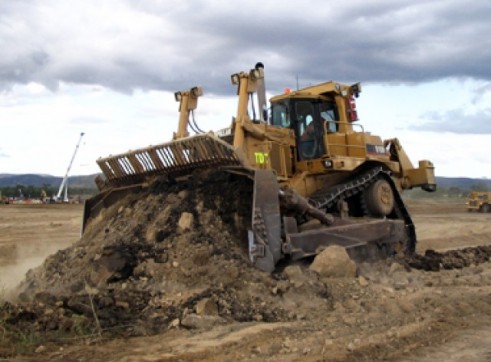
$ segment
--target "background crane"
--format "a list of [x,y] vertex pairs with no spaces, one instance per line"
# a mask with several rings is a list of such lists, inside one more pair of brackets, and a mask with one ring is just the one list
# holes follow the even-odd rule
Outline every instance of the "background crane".
[[[67,169],[66,173],[59,188],[57,195],[54,198],[56,203],[57,202],[69,202],[67,193],[68,187],[68,176],[73,163],[81,142],[83,135],[84,137],[84,132],[80,132],[80,137],[79,139],[72,157]],[[63,201],[62,199],[61,201],[61,196],[64,191]]]

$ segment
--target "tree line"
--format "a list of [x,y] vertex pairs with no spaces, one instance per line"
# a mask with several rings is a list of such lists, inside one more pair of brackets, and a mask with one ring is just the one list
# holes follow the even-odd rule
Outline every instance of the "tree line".
[[[55,196],[58,192],[58,187],[52,186],[48,184],[45,184],[41,187],[30,185],[24,186],[26,185],[18,184],[14,186],[10,186],[0,187],[0,192],[3,197],[26,198],[31,198],[33,199],[40,198],[45,195],[45,196],[50,197]],[[93,195],[97,193],[97,189],[93,188],[73,187],[68,187],[68,195],[73,195],[88,196]]]
[[423,198],[437,198],[441,197],[450,198],[467,198],[471,192],[477,191],[482,192],[486,192],[490,191],[490,189],[485,182],[477,182],[467,189],[455,186],[446,187],[446,188],[437,186],[437,190],[434,192],[427,192],[420,189],[419,188],[407,191],[403,193],[410,197]]

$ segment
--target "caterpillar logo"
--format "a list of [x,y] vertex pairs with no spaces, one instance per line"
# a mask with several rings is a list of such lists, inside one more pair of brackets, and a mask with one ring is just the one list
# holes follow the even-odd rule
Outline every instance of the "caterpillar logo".
[[256,152],[254,153],[255,157],[255,160],[257,164],[263,164],[268,163],[269,158],[269,154],[265,152]]
[[367,153],[369,154],[386,155],[387,153],[386,149],[381,145],[379,145],[367,144],[366,147]]

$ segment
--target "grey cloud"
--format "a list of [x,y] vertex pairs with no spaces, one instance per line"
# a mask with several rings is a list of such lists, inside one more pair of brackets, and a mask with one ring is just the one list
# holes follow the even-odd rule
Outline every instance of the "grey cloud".
[[[491,3],[486,1],[469,2],[464,7],[460,1],[419,0],[379,1],[374,4],[360,0],[341,3],[317,0],[303,1],[239,1],[233,2],[211,1],[110,1],[103,3],[114,7],[114,18],[108,8],[99,10],[96,0],[73,3],[68,7],[59,1],[45,0],[41,10],[39,2],[25,0],[17,2],[2,2],[0,8],[0,47],[9,54],[0,60],[0,86],[15,83],[39,82],[54,90],[59,82],[98,84],[123,92],[131,92],[135,89],[155,89],[172,91],[195,85],[203,85],[208,93],[234,93],[229,81],[229,74],[252,67],[258,59],[266,64],[267,86],[274,91],[293,85],[298,74],[301,86],[328,80],[376,82],[421,82],[450,77],[466,77],[491,80],[491,21]],[[123,27],[116,16],[128,17],[131,21]],[[78,20],[78,12],[90,20],[86,24]]]
[[423,118],[428,121],[423,124],[410,127],[410,129],[421,131],[442,132],[442,131],[446,132],[462,134],[491,134],[491,109],[488,109],[471,114],[466,114],[463,110],[457,109],[446,112],[431,112],[423,115]]
[[483,98],[485,94],[490,93],[491,93],[491,83],[486,83],[481,86],[477,87],[473,92],[473,96],[471,101],[474,105],[480,102]]

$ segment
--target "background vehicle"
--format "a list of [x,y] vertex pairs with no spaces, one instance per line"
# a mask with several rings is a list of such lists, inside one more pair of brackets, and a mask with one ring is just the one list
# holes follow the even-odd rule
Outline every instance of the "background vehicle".
[[468,212],[474,211],[485,212],[483,213],[491,212],[491,192],[484,192],[476,191],[470,193],[466,202]]
[[0,190],[0,204],[9,204],[10,202],[8,197],[2,195],[2,193]]
[[60,203],[62,202],[67,203],[69,202],[68,193],[68,181],[69,173],[74,161],[76,155],[80,146],[83,137],[85,133],[81,132],[73,154],[69,164],[65,175],[60,185],[58,192],[54,197],[53,195],[52,201],[56,203]]
[[[428,191],[436,190],[433,163],[424,159],[415,169],[397,138],[385,140],[364,130],[362,126],[355,123],[358,119],[355,100],[361,92],[361,84],[348,85],[330,81],[271,98],[270,117],[266,113],[263,66],[259,62],[252,70],[231,75],[232,83],[237,86],[238,110],[230,128],[216,132],[188,136],[188,125],[195,128],[194,117],[189,120],[203,91],[198,87],[176,93],[176,100],[180,102],[180,115],[178,129],[171,142],[97,160],[106,178],[95,181],[102,192],[85,203],[83,230],[101,209],[109,206],[128,192],[144,188],[152,178],[163,176],[175,179],[207,170],[219,170],[253,181],[251,216],[248,226],[249,258],[254,265],[264,271],[273,271],[277,262],[284,258],[298,259],[317,254],[328,246],[334,244],[343,246],[354,260],[363,260],[403,252],[412,253],[415,249],[416,237],[413,223],[400,195],[400,190],[420,187]],[[251,105],[255,92],[258,92],[258,111]]]

